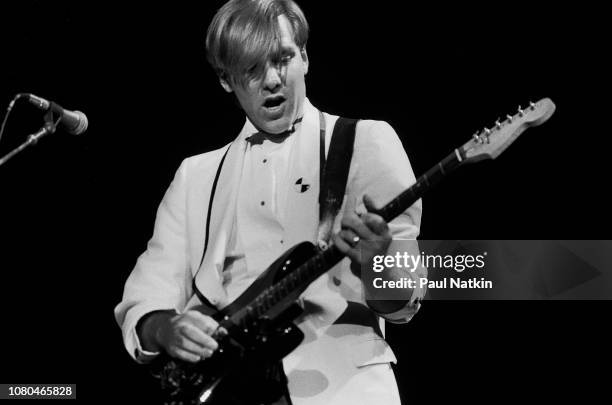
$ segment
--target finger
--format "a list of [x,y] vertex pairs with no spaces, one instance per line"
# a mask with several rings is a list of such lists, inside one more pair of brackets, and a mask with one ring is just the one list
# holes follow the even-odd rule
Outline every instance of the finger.
[[210,349],[204,349],[201,356],[202,359],[206,359],[211,357],[213,355],[214,351]]
[[211,350],[215,350],[218,348],[218,344],[213,338],[202,331],[193,325],[187,324],[181,330],[182,335],[202,348],[206,348]]
[[360,261],[360,256],[359,252],[347,243],[338,233],[333,236],[333,241],[336,247],[344,254],[348,256],[351,260],[356,261]]
[[204,353],[205,350],[210,350],[203,347],[189,339],[183,336],[178,336],[176,340],[176,344],[174,345],[175,349],[184,351],[197,356],[201,357]]
[[376,214],[368,213],[361,218],[371,231],[377,235],[382,236],[387,236],[389,233],[389,228],[387,222],[383,218]]
[[195,363],[201,360],[201,356],[197,354],[192,353],[179,348],[175,348],[171,350],[169,354],[173,357],[182,360],[193,363]]
[[342,228],[355,226],[359,221],[360,223],[360,217],[356,214],[349,212],[342,216],[341,224]]
[[353,214],[349,214],[344,216],[341,224],[343,229],[350,229],[358,236],[362,239],[371,240],[376,238],[376,234],[365,224],[363,219]]
[[206,334],[211,336],[215,331],[219,325],[214,319],[209,316],[203,314],[198,311],[191,310],[186,312],[186,316],[192,321],[192,323]]
[[357,245],[361,238],[353,231],[350,229],[344,229],[339,232],[340,237],[349,245],[354,248]]
[[379,211],[379,208],[375,205],[374,201],[369,195],[365,194],[364,193],[363,200],[364,204],[368,212],[375,213]]

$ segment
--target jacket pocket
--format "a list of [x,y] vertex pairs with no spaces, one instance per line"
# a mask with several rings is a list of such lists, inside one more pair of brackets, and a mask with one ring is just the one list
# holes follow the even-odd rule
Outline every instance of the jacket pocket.
[[396,363],[397,360],[392,350],[385,340],[377,336],[372,336],[357,342],[349,347],[351,357],[356,368],[374,364],[387,363]]

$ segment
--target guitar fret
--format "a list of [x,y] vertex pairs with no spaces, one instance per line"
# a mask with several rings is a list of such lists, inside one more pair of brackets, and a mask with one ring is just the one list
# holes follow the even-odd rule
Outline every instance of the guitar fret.
[[279,282],[281,291],[282,291],[282,294],[286,295],[288,292],[287,285],[287,281],[286,283],[287,278],[284,278]]

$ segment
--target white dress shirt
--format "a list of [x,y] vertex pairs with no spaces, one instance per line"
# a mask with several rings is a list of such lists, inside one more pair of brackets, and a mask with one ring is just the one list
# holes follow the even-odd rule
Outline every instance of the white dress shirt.
[[287,249],[283,240],[284,231],[281,216],[284,211],[288,191],[290,159],[296,138],[301,132],[301,125],[297,124],[295,132],[287,137],[273,141],[262,137],[248,143],[243,165],[242,176],[238,193],[238,203],[236,209],[236,215],[228,245],[228,250],[223,271],[223,283],[230,302],[234,300],[278,257]]

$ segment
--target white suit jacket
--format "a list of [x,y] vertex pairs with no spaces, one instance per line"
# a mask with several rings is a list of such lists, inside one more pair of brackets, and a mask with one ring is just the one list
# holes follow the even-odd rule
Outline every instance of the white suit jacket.
[[[209,243],[202,263],[208,210],[214,178],[227,147],[186,159],[179,168],[158,209],[153,235],[126,283],[122,301],[115,309],[115,316],[122,329],[126,348],[137,361],[146,362],[156,355],[142,350],[135,328],[140,318],[151,311],[170,309],[182,312],[200,303],[192,290],[193,277],[198,288],[211,304],[221,308],[229,303],[222,283],[223,262],[232,224],[231,212],[235,200],[241,172],[234,170],[242,160],[247,137],[252,134],[252,126],[248,120],[239,136],[230,146],[218,180],[211,211]],[[376,314],[366,306],[361,282],[349,269],[350,261],[345,259],[310,286],[300,298],[306,314],[296,322],[305,334],[305,341],[283,361],[294,404],[360,404],[399,403],[397,388],[389,363],[397,360],[385,341]],[[406,154],[394,130],[386,122],[362,120],[357,125],[354,149],[342,212],[346,210],[364,210],[361,197],[368,193],[381,207],[416,181]],[[287,248],[306,240],[316,243],[318,222],[319,164],[319,112],[306,100],[300,136],[302,158],[291,169],[295,177],[311,179],[311,193],[294,193],[290,195],[283,221],[283,239]],[[393,238],[415,239],[419,232],[421,205],[419,201],[390,223]],[[424,295],[424,291],[415,289],[410,303],[403,310],[383,316],[393,322],[407,322],[418,309],[415,299]],[[336,117],[325,113],[326,129],[326,149],[328,149]],[[341,214],[335,220],[335,230],[340,227]],[[411,273],[406,276],[416,277],[425,275]]]

